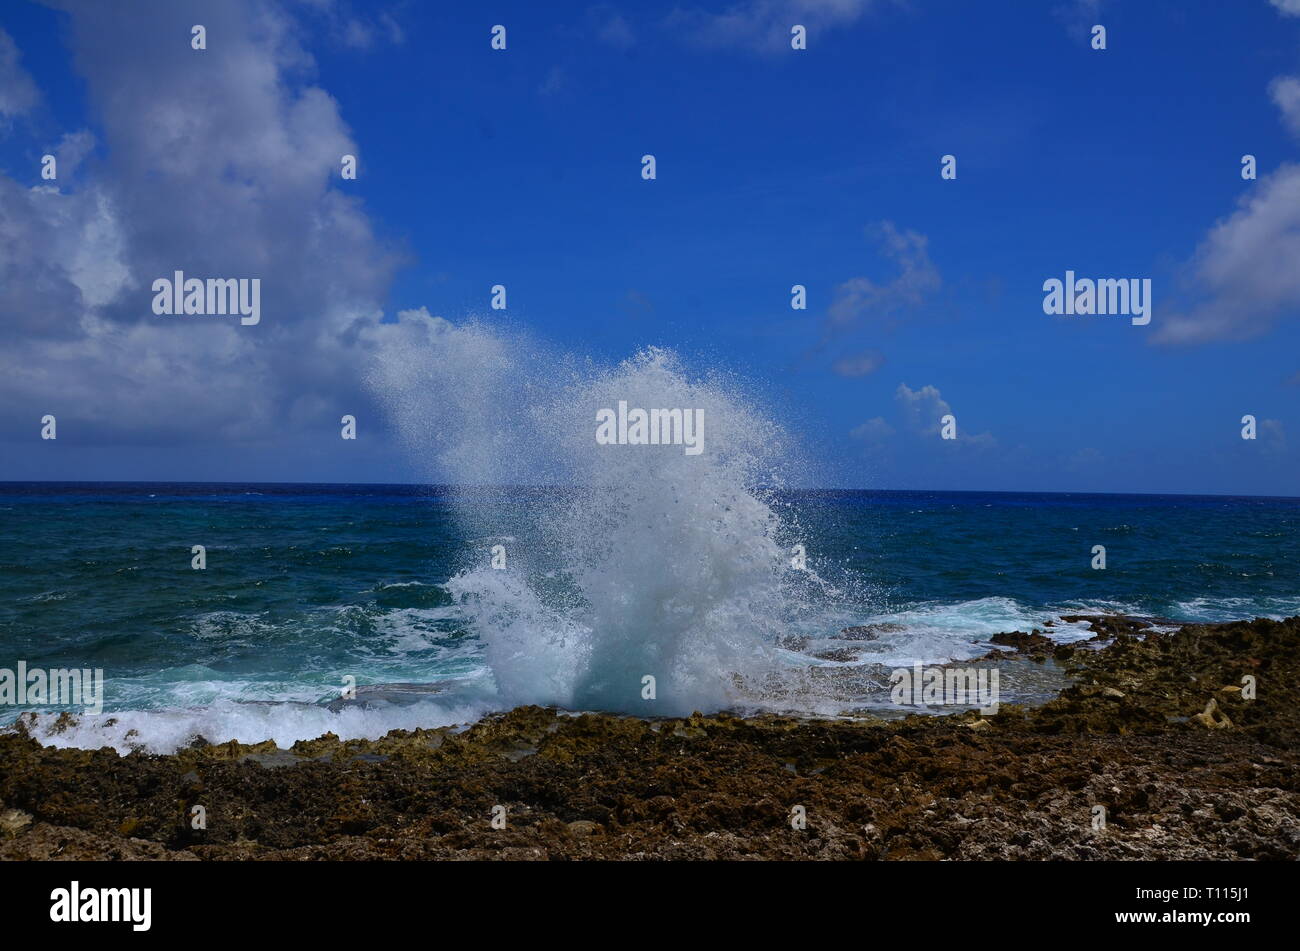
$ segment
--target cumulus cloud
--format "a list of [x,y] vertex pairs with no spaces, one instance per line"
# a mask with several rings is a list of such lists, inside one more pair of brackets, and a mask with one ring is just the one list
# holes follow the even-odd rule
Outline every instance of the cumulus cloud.
[[716,13],[698,8],[675,8],[666,21],[668,28],[683,35],[689,43],[706,48],[734,47],[769,53],[790,49],[791,28],[797,23],[805,26],[811,40],[820,33],[834,28],[852,25],[876,4],[872,0],[741,0]]
[[[0,349],[0,368],[24,369],[38,354],[34,349],[58,340],[84,339],[90,331],[81,318],[92,318],[90,311],[112,300],[128,279],[121,230],[110,198],[98,189],[71,196],[48,184],[26,188],[0,175],[0,315],[5,346]],[[11,391],[16,378],[0,373],[0,392]]]
[[1240,199],[1237,210],[1214,226],[1200,244],[1188,268],[1200,302],[1180,313],[1173,313],[1162,320],[1154,338],[1157,342],[1171,344],[1197,344],[1219,339],[1248,338],[1266,331],[1279,316],[1300,306],[1300,270],[1295,263],[1300,257],[1300,165],[1287,164],[1265,177]]
[[[916,435],[936,438],[940,435],[943,417],[954,413],[949,403],[943,398],[939,389],[932,385],[926,385],[914,390],[901,382],[895,393],[895,400],[906,428]],[[943,441],[953,446],[987,449],[997,445],[997,439],[990,432],[966,433],[958,419],[958,439]]]
[[942,418],[950,414],[956,415],[937,387],[928,384],[915,389],[901,382],[894,393],[896,426],[883,416],[870,418],[849,430],[849,438],[874,454],[879,451],[895,452],[899,450],[929,452],[927,448],[941,446],[948,452],[981,452],[998,447],[998,439],[991,432],[967,433],[958,422],[957,440],[941,440]]
[[1292,76],[1278,77],[1270,84],[1269,91],[1274,103],[1279,109],[1282,114],[1283,121],[1289,132],[1300,138],[1300,78]]
[[[1199,344],[1222,339],[1245,339],[1263,334],[1281,317],[1294,315],[1300,307],[1300,271],[1295,265],[1300,249],[1300,166],[1288,162],[1260,180],[1239,200],[1237,210],[1214,225],[1200,243],[1186,267],[1196,303],[1168,315],[1152,337],[1153,342],[1165,344]],[[1287,130],[1300,140],[1300,77],[1282,76],[1270,82],[1269,93]],[[1300,16],[1300,0],[1271,0],[1282,14]]]
[[900,383],[895,393],[895,398],[908,428],[916,432],[928,435],[939,434],[942,417],[951,413],[951,407],[942,397],[940,391],[932,385],[926,385],[916,390],[911,389],[905,384]]
[[[239,0],[215,5],[188,1],[154,5],[109,5],[86,0],[59,0],[52,4],[65,12],[74,63],[85,82],[100,144],[93,173],[31,186],[0,174],[0,427],[12,432],[48,411],[60,416],[60,432],[93,433],[98,440],[215,439],[271,439],[280,421],[355,410],[366,397],[358,373],[384,296],[400,260],[377,238],[359,201],[341,190],[339,157],[359,151],[330,94],[310,82],[313,60],[297,42],[301,32],[284,7]],[[262,279],[261,324],[248,327],[220,318],[154,316],[151,282],[178,269],[191,277]],[[93,143],[76,135],[60,145],[74,170]],[[207,26],[208,50],[190,49],[190,25]]]

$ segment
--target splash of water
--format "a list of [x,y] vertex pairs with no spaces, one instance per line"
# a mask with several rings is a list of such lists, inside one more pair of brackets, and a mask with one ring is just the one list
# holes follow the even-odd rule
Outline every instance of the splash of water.
[[[493,568],[486,545],[447,584],[482,642],[503,701],[673,716],[743,705],[779,665],[775,647],[796,603],[788,546],[790,533],[769,490],[781,485],[795,457],[788,434],[759,411],[735,381],[717,374],[693,378],[673,352],[650,348],[611,368],[549,355],[533,341],[511,338],[477,323],[456,327],[442,320],[425,320],[394,335],[382,351],[371,379],[406,439],[430,465],[430,477],[461,485],[549,485],[520,506],[502,494],[495,518],[484,515],[483,497],[467,492],[456,505],[469,535],[509,535],[507,570]],[[679,445],[600,445],[595,438],[597,411],[621,402],[633,407],[703,410],[704,451],[691,456]],[[654,701],[648,700],[648,677],[654,678]]]

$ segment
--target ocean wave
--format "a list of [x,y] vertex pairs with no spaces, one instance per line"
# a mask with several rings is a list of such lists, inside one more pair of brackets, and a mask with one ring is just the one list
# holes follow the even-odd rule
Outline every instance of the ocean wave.
[[1170,616],[1175,619],[1206,623],[1215,623],[1260,617],[1275,620],[1300,615],[1300,596],[1292,597],[1223,597],[1219,598],[1201,597],[1175,602],[1170,609]]
[[77,717],[75,724],[59,723],[57,713],[37,714],[29,734],[48,747],[96,749],[108,746],[123,754],[137,750],[153,753],[169,753],[191,744],[198,736],[217,743],[233,739],[248,744],[273,740],[279,748],[289,748],[295,741],[312,739],[331,732],[343,739],[376,739],[395,729],[409,730],[473,723],[496,706],[489,701],[440,702],[433,700],[417,704],[346,708],[335,712],[320,704],[297,702],[240,702],[224,699],[196,709],[134,710]]
[[45,603],[65,600],[70,596],[68,592],[53,590],[33,595],[23,600],[35,603]]
[[[573,710],[607,708],[574,692],[575,665],[588,673],[627,667],[597,668],[591,655],[601,644],[574,614],[549,610],[533,588],[512,573],[489,569],[469,585],[449,584],[458,593],[473,592],[467,605],[379,610],[371,606],[341,605],[325,613],[334,615],[297,632],[299,638],[312,630],[315,644],[327,630],[351,645],[352,659],[298,659],[297,668],[246,679],[197,663],[132,677],[109,678],[104,714],[79,716],[76,726],[56,729],[57,710],[39,713],[33,735],[47,745],[170,752],[200,735],[213,742],[274,740],[281,747],[331,731],[343,738],[376,738],[388,731],[474,722],[485,714],[531,701]],[[932,601],[882,607],[842,602],[822,603],[781,625],[765,648],[763,666],[732,664],[712,669],[727,680],[727,691],[715,707],[744,713],[771,712],[834,717],[853,710],[888,710],[888,673],[894,669],[968,661],[988,653],[993,634],[1037,630],[1063,644],[1092,638],[1087,622],[1065,622],[1061,615],[1117,614],[1143,616],[1138,605],[1102,599],[1068,601],[1037,607],[1007,596],[955,601]],[[1211,621],[1260,615],[1281,617],[1300,613],[1300,599],[1201,599],[1177,603],[1174,617]],[[211,612],[200,620],[209,638],[236,637],[252,639],[269,629],[264,617],[233,612]],[[517,672],[505,665],[491,642],[470,632],[475,613],[486,609],[475,597],[494,607],[480,621],[508,632],[513,624],[524,646],[507,662],[521,665]],[[337,698],[344,674],[361,675],[364,704],[339,703]],[[626,712],[674,715],[675,710],[643,702]],[[525,690],[501,673],[533,679]]]
[[260,638],[264,638],[274,632],[274,625],[268,621],[263,613],[246,613],[224,610],[204,613],[194,617],[190,623],[190,631],[193,637],[207,641],[215,640],[252,642]]

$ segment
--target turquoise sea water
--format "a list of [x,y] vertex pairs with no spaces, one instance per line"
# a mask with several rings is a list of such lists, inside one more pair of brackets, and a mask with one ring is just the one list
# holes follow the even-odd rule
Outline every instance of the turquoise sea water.
[[[566,685],[563,667],[586,664],[590,683],[631,655],[630,672],[659,663],[687,671],[696,656],[682,638],[659,645],[653,617],[633,634],[617,613],[624,597],[638,617],[662,608],[676,618],[693,609],[680,590],[657,590],[656,560],[679,557],[665,542],[598,591],[566,589],[565,562],[578,553],[551,549],[528,552],[530,532],[551,513],[555,495],[538,489],[467,492],[402,486],[65,484],[0,485],[0,666],[103,668],[107,682],[103,715],[53,742],[171,748],[193,737],[294,740],[332,730],[343,735],[378,735],[393,727],[465,722],[491,710],[539,700],[590,709],[607,695]],[[677,626],[705,644],[716,626],[755,630],[752,650],[788,669],[849,666],[864,669],[974,657],[999,630],[1028,630],[1064,613],[1104,610],[1203,621],[1300,614],[1300,499],[897,492],[804,492],[768,498],[805,549],[818,584],[803,584],[785,596],[789,614],[759,621],[735,614],[747,593],[717,549],[700,569],[713,586],[736,585],[720,603]],[[841,627],[873,623],[884,625],[859,658],[836,655]],[[777,689],[772,707],[853,706],[842,685],[828,697],[810,697]],[[360,685],[419,685],[362,692],[361,702],[337,703],[348,675]],[[620,637],[584,647],[584,627],[619,627]],[[484,567],[497,543],[514,559],[504,572]],[[457,576],[502,581],[501,591],[448,582]],[[206,545],[207,569],[191,568],[191,545]],[[1088,637],[1081,626],[1057,624],[1056,637]],[[1106,546],[1106,570],[1091,568],[1094,545]],[[0,723],[32,708],[11,706],[0,708]],[[509,587],[513,571],[529,577],[529,586]],[[759,691],[737,705],[763,706]],[[511,638],[493,645],[496,630],[511,630]]]

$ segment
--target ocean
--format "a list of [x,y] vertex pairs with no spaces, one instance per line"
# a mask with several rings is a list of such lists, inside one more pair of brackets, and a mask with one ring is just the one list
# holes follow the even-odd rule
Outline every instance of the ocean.
[[[464,723],[526,702],[647,714],[771,710],[828,715],[884,707],[890,668],[970,659],[989,652],[991,634],[1037,628],[1062,641],[1086,640],[1092,632],[1060,616],[1113,611],[1179,622],[1300,615],[1300,499],[1014,493],[753,490],[730,497],[655,499],[641,514],[623,490],[605,506],[574,490],[360,485],[0,483],[0,668],[100,668],[105,674],[104,710],[55,727],[56,708],[38,704],[0,707],[0,725],[37,711],[38,734],[48,744],[170,751],[195,740],[290,743],[332,731],[342,737],[377,737],[391,729]],[[206,568],[192,568],[194,545],[205,546]],[[1094,546],[1105,546],[1105,569],[1094,568]],[[655,699],[646,699],[645,676],[655,677]],[[854,626],[871,628],[855,639],[840,632]]]

